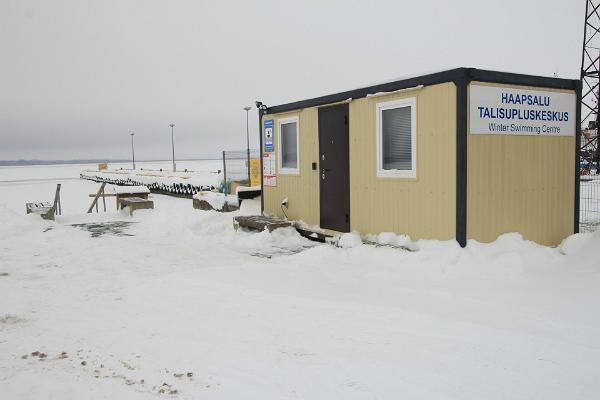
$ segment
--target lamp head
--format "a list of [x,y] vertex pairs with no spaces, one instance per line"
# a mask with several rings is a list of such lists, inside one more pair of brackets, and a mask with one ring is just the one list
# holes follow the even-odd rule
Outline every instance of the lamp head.
[[259,114],[262,115],[266,113],[267,107],[267,106],[260,101],[255,101],[255,104],[259,111]]

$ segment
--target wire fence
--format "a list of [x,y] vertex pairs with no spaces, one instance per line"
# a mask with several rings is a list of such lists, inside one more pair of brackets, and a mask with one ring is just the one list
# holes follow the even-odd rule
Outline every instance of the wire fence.
[[229,192],[228,188],[231,182],[237,182],[241,184],[249,185],[250,179],[250,170],[248,161],[254,159],[260,159],[260,154],[258,149],[250,149],[248,155],[248,150],[230,151],[222,151],[223,169],[223,181],[222,185],[226,192]]
[[583,170],[580,179],[580,232],[592,232],[600,228],[600,174],[596,173],[597,171],[588,168],[587,170]]

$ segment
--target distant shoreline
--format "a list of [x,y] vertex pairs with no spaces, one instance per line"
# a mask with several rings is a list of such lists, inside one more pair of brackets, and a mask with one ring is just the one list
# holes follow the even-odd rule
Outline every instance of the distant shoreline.
[[[0,166],[23,166],[46,165],[75,164],[84,164],[107,163],[120,163],[131,162],[131,159],[115,159],[111,160],[103,159],[82,159],[78,160],[0,160]],[[182,159],[176,160],[177,162],[190,161],[220,160],[220,158],[199,158],[197,159]],[[163,160],[155,159],[157,160],[135,160],[138,162],[159,162],[172,161],[167,159]]]

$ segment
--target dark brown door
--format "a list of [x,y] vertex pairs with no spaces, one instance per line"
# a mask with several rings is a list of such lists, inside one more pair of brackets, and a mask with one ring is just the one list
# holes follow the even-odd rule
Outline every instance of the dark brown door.
[[320,108],[318,117],[319,125],[319,169],[320,191],[320,227],[335,230],[341,232],[348,232],[350,228],[349,168],[349,122],[348,103],[335,106]]

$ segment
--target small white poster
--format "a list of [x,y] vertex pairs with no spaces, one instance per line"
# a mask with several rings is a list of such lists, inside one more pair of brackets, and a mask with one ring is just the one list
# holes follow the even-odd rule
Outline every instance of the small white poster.
[[276,183],[276,176],[264,176],[263,182],[264,186],[277,186]]
[[276,186],[276,172],[275,153],[269,152],[265,152],[267,153],[263,153],[263,185],[268,186]]
[[575,93],[557,92],[538,90],[519,89],[496,86],[487,86],[472,84],[469,93],[470,130],[471,134],[554,136],[575,136],[575,114],[576,98]]

